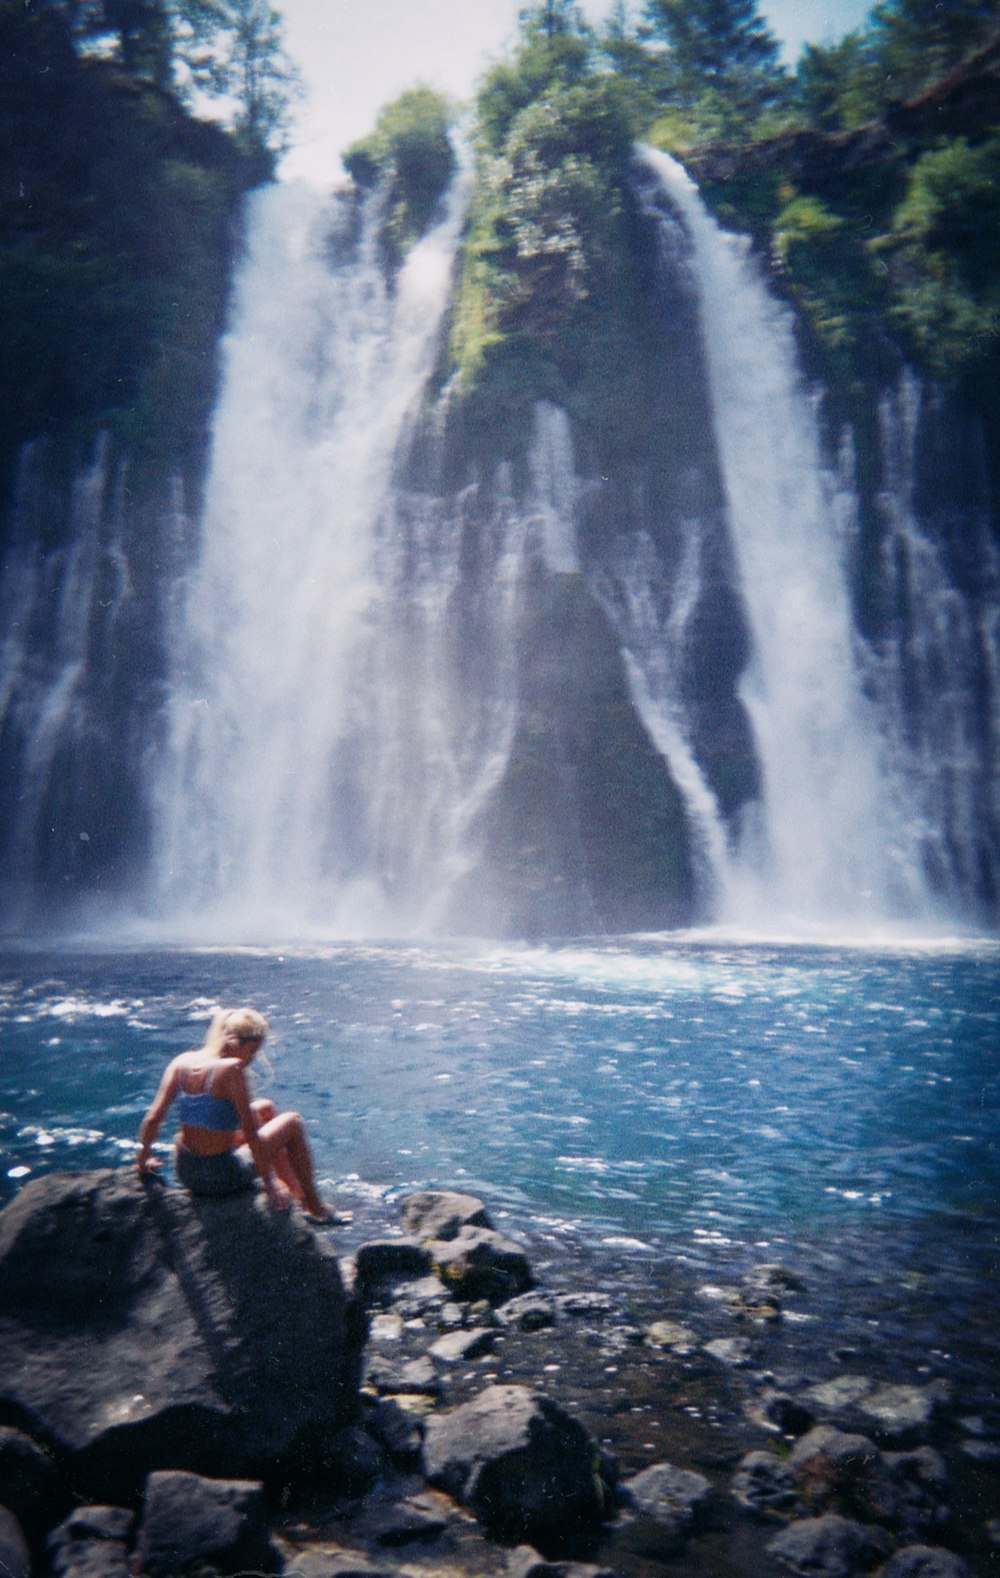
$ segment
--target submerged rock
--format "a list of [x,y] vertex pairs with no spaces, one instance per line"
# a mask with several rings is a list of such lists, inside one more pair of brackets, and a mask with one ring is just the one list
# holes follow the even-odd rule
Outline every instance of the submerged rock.
[[47,1176],[28,1185],[0,1215],[0,1279],[6,1292],[0,1318],[0,1406],[68,1466],[74,1494],[90,1499],[131,1500],[148,1472],[162,1466],[240,1475],[283,1457],[305,1435],[337,1430],[356,1413],[364,1324],[357,1305],[346,1294],[333,1252],[296,1212],[275,1213],[255,1194],[203,1200],[153,1182],[146,1187],[128,1170]]
[[654,1554],[678,1549],[695,1526],[711,1490],[709,1481],[699,1474],[667,1463],[657,1463],[620,1484],[619,1495],[624,1506],[633,1516],[635,1524],[630,1534],[631,1543],[647,1549]]
[[891,1558],[882,1571],[880,1578],[969,1578],[969,1569],[966,1563],[953,1552],[942,1548],[914,1545],[899,1550]]
[[790,1469],[774,1452],[757,1450],[746,1454],[741,1460],[732,1481],[732,1493],[737,1502],[753,1515],[762,1518],[773,1517],[793,1505],[797,1498],[797,1488]]
[[769,1543],[767,1551],[792,1573],[807,1578],[851,1578],[873,1567],[888,1554],[892,1543],[882,1530],[866,1528],[854,1521],[832,1514],[792,1523]]

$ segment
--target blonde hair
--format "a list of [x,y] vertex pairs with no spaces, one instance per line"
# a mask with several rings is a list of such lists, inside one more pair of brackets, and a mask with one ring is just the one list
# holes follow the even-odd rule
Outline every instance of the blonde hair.
[[269,1025],[265,1017],[251,1007],[219,1012],[214,1016],[205,1040],[205,1048],[217,1055],[221,1054],[228,1040],[234,1039],[244,1042],[263,1042],[269,1032]]

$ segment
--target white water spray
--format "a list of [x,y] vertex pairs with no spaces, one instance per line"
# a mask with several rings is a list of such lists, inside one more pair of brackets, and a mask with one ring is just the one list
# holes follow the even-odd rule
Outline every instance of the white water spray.
[[[216,418],[199,558],[190,577],[173,642],[176,660],[169,720],[169,747],[159,789],[159,907],[193,925],[199,913],[225,934],[313,925],[372,931],[384,921],[386,895],[371,888],[371,870],[392,866],[391,850],[378,862],[364,846],[388,835],[365,788],[386,780],[388,749],[378,715],[386,696],[372,676],[385,568],[379,557],[392,556],[393,466],[433,366],[467,195],[464,175],[450,190],[442,220],[411,252],[393,288],[387,283],[378,252],[379,196],[331,203],[307,187],[280,185],[257,194],[249,217],[248,245],[224,352],[224,383]],[[410,768],[404,743],[395,750],[394,786]],[[359,770],[364,753],[379,759]]]
[[726,920],[742,924],[757,921],[817,928],[919,914],[924,893],[916,827],[899,784],[887,776],[873,709],[862,691],[854,639],[835,486],[823,464],[818,425],[798,371],[790,316],[770,295],[744,241],[722,231],[710,217],[689,177],[671,157],[648,149],[643,155],[684,224],[699,294],[716,432],[740,584],[752,634],[753,656],[740,690],[753,726],[763,785],[758,818],[744,828],[736,857],[720,875]]

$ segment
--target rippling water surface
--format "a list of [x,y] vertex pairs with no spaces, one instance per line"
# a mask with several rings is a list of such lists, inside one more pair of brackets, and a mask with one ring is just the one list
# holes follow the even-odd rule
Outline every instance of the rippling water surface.
[[198,1042],[212,1009],[248,1001],[268,1014],[275,1031],[259,1087],[307,1118],[321,1174],[339,1185],[386,1192],[426,1185],[462,1187],[487,1196],[510,1228],[578,1244],[627,1273],[665,1255],[702,1273],[763,1256],[823,1267],[831,1304],[867,1267],[900,1288],[943,1277],[939,1303],[957,1339],[965,1317],[998,1292],[998,948],[992,943],[872,949],[739,944],[652,938],[546,947],[346,944],[292,949],[8,952],[0,974],[0,1139],[4,1196],[43,1170],[129,1163],[137,1126],[168,1056]]

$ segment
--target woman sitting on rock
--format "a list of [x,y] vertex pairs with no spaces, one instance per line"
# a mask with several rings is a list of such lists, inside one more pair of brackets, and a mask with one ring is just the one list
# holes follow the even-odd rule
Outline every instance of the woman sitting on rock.
[[252,1189],[258,1175],[272,1207],[286,1210],[295,1199],[311,1220],[334,1226],[343,1219],[335,1216],[317,1192],[311,1155],[301,1115],[294,1112],[279,1113],[272,1101],[250,1100],[246,1072],[268,1034],[268,1022],[253,1009],[243,1008],[216,1015],[202,1048],[181,1053],[168,1064],[155,1098],[140,1126],[137,1164],[140,1175],[148,1175],[157,1165],[151,1150],[169,1108],[176,1100],[180,1125],[175,1154],[177,1178],[194,1194],[220,1196]]

